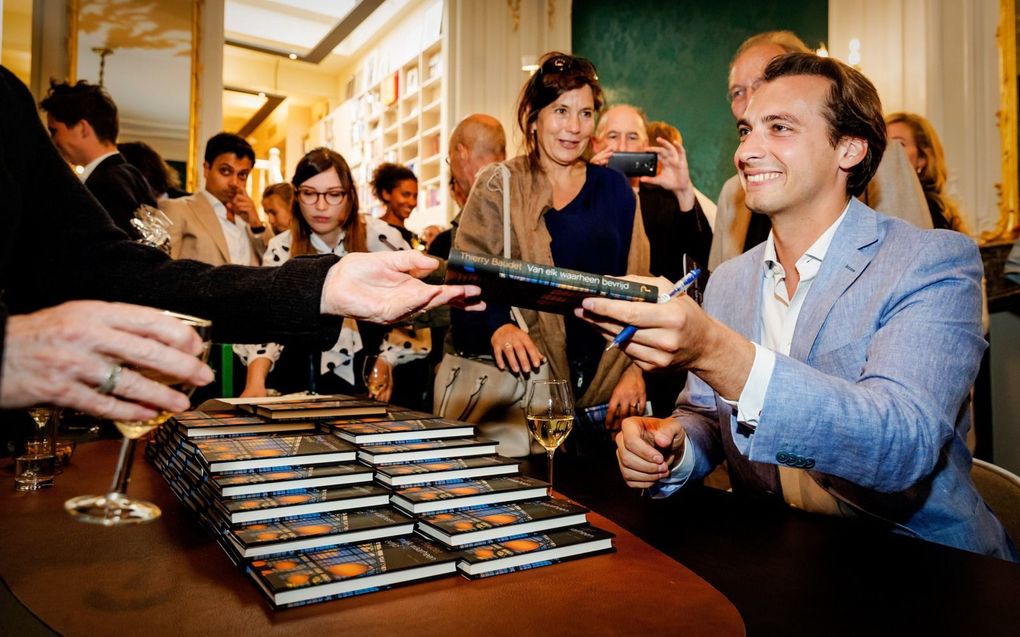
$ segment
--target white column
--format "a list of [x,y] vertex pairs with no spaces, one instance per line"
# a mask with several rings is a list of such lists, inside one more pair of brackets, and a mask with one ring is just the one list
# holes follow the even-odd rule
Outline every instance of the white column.
[[199,63],[198,86],[198,115],[197,140],[194,157],[190,158],[197,168],[197,189],[204,186],[201,169],[206,140],[223,129],[222,100],[223,88],[224,14],[224,0],[200,0],[202,6],[200,20],[200,30],[198,47]]
[[977,233],[995,228],[998,218],[995,184],[1000,180],[1000,151],[995,115],[999,106],[998,87],[998,61],[995,40],[998,6],[996,0],[829,0],[829,52],[836,57],[847,62],[850,39],[857,38],[861,44],[860,69],[877,85],[886,113],[902,110],[920,113],[932,122],[942,139],[949,167],[949,190],[959,201],[971,231]]

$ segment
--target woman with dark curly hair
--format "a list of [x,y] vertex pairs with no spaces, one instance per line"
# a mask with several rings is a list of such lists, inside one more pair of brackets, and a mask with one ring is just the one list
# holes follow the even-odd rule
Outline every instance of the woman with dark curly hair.
[[392,163],[383,163],[375,169],[371,182],[371,186],[376,197],[386,207],[381,220],[398,230],[409,245],[415,246],[417,242],[415,235],[405,227],[405,222],[417,205],[418,201],[418,179],[412,170],[405,166]]

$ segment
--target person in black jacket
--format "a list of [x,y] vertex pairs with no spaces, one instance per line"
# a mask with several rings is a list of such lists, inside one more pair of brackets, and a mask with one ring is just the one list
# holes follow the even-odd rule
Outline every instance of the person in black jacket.
[[142,204],[156,207],[156,199],[143,175],[120,154],[116,144],[119,128],[117,107],[107,92],[100,86],[81,81],[73,85],[51,81],[50,90],[39,106],[47,112],[47,126],[59,151],[70,164],[83,167],[81,178],[88,189],[104,207],[118,226],[135,239],[140,235],[130,224],[135,212]]
[[[127,240],[58,154],[41,125],[27,87],[4,67],[0,67],[0,189],[5,194],[0,216],[5,232],[0,235],[0,322],[2,369],[0,376],[0,408],[18,408],[41,403],[74,408],[105,417],[136,420],[154,413],[150,407],[178,409],[181,394],[167,392],[127,367],[161,367],[177,349],[189,358],[195,351],[195,339],[165,326],[140,308],[115,304],[66,301],[90,299],[148,305],[209,318],[213,323],[213,338],[222,342],[307,342],[327,347],[336,340],[340,323],[336,315],[385,323],[400,320],[437,306],[480,294],[476,286],[429,286],[415,278],[435,269],[435,260],[412,251],[292,259],[279,268],[230,266],[214,267],[191,260],[173,260],[158,250]],[[166,367],[179,378],[202,381],[204,365]]]

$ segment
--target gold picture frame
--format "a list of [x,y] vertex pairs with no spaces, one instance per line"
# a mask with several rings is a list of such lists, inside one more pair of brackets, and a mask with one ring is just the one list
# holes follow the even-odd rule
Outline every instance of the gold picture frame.
[[[201,42],[201,23],[205,4],[205,0],[191,0],[190,15],[190,31],[191,35],[190,50],[189,90],[187,132],[187,172],[184,187],[189,191],[193,191],[197,188],[198,174],[197,158],[200,104],[199,89],[199,81],[201,70],[200,48]],[[82,0],[67,0],[67,23],[68,27],[67,42],[68,80],[73,83],[78,80],[78,49]]]
[[1018,215],[1020,208],[1018,193],[1020,178],[1018,174],[1018,110],[1017,85],[1017,47],[1016,0],[1000,0],[1000,15],[996,36],[999,52],[1000,66],[1000,107],[997,115],[1002,155],[1002,180],[997,186],[999,202],[999,220],[995,230],[982,233],[981,243],[989,243],[999,241],[1014,240],[1018,227]]

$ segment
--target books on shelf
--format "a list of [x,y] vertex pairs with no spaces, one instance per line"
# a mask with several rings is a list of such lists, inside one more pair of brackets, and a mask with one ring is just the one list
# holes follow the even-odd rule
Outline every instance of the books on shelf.
[[447,262],[446,282],[456,284],[474,284],[481,287],[483,300],[509,305],[564,314],[572,313],[584,298],[595,296],[635,301],[657,302],[658,290],[656,286],[614,277],[505,258],[500,256],[466,252],[452,248]]
[[316,549],[335,545],[367,542],[388,537],[410,535],[414,527],[414,520],[393,508],[387,506],[369,509],[335,512],[326,512],[313,515],[247,524],[226,531],[226,539],[241,558],[252,558],[292,551]]
[[299,465],[349,462],[356,459],[355,447],[330,434],[305,434],[289,436],[257,436],[200,440],[194,442],[195,449],[206,470],[212,473],[230,471]]
[[451,552],[432,542],[414,536],[283,556],[253,561],[249,570],[251,576],[276,607],[294,606],[309,602],[352,595],[388,587],[403,583],[448,575],[456,572],[457,553]]
[[585,526],[553,531],[547,533],[521,536],[478,545],[463,549],[457,567],[468,578],[484,577],[527,568],[542,566],[576,557],[613,550],[612,541],[613,534],[595,527]]
[[389,490],[376,484],[366,484],[345,487],[318,489],[305,489],[229,499],[215,499],[214,506],[228,523],[234,524],[316,513],[364,508],[387,505],[389,498]]
[[304,466],[296,466],[221,473],[212,476],[209,483],[214,492],[221,497],[231,497],[286,490],[335,486],[371,482],[373,478],[372,468],[357,463]]
[[419,518],[417,527],[420,532],[451,547],[455,547],[523,534],[531,534],[558,528],[585,525],[587,509],[565,500],[551,498],[540,500],[468,508],[425,515]]
[[495,453],[497,442],[492,440],[476,438],[452,438],[450,439],[427,440],[364,446],[358,449],[358,459],[373,465],[434,459],[482,455]]
[[332,425],[333,433],[342,439],[357,445],[406,441],[470,436],[474,434],[474,425],[467,423],[440,418],[426,419],[387,421],[372,423],[345,423]]
[[391,498],[393,504],[410,513],[419,514],[464,507],[540,498],[547,495],[548,483],[527,476],[519,475],[475,480],[465,480],[407,487],[395,491]]
[[492,455],[470,457],[397,464],[382,465],[375,467],[375,476],[378,481],[386,485],[394,487],[425,483],[502,475],[515,474],[519,472],[519,460]]

